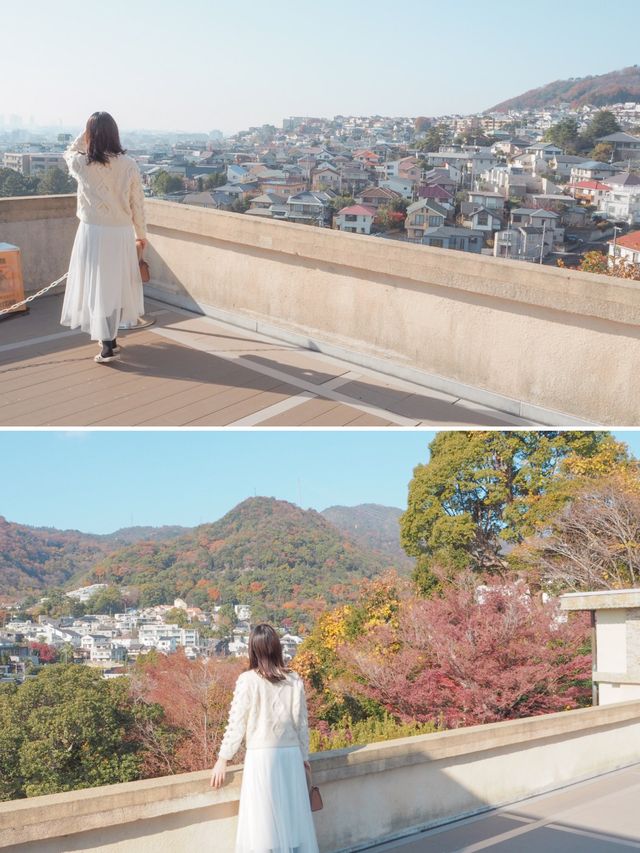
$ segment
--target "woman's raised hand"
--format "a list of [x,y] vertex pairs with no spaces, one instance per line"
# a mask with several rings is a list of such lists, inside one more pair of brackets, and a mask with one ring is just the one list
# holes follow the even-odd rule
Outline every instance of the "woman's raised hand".
[[226,773],[227,762],[225,759],[219,758],[216,763],[212,771],[210,783],[210,787],[219,788],[224,784]]

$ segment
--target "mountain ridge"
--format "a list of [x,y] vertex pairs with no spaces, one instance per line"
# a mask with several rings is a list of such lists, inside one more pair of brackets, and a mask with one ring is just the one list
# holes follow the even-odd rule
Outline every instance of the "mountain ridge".
[[640,101],[640,66],[636,65],[599,75],[590,75],[580,78],[570,78],[563,80],[557,80],[508,99],[486,110],[485,113],[515,110],[538,109],[557,105],[561,103],[568,103],[572,109],[587,105],[602,107],[616,103]]

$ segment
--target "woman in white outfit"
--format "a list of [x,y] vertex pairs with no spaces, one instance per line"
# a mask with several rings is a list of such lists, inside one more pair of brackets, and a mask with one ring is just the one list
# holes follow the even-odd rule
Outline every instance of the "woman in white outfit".
[[96,112],[90,116],[85,130],[63,154],[70,173],[77,181],[77,215],[80,221],[71,256],[61,319],[61,324],[82,330],[101,343],[101,351],[94,359],[100,363],[110,362],[118,357],[117,332],[120,323],[135,324],[144,310],[143,295],[135,242],[135,236],[146,245],[143,190],[137,163],[122,150],[117,124],[107,112]]
[[211,778],[211,785],[218,788],[224,783],[227,763],[236,753],[244,736],[247,746],[241,790],[235,853],[319,853],[309,799],[305,770],[308,765],[309,740],[306,702],[302,678],[285,667],[279,638],[274,628],[265,623],[252,628],[249,641],[249,670],[241,674],[237,681],[226,730]]

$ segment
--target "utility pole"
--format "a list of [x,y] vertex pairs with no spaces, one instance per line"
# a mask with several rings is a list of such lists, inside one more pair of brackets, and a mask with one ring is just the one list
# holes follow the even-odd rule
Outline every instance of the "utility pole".
[[543,261],[544,247],[545,243],[546,223],[546,219],[543,223],[542,241],[541,243],[539,263],[542,265]]

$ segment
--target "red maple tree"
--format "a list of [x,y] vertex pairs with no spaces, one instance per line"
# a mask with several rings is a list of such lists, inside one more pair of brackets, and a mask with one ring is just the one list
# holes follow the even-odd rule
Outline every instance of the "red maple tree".
[[385,709],[402,720],[435,721],[445,727],[479,724],[575,708],[590,698],[591,657],[588,648],[588,626],[581,614],[564,622],[556,604],[545,604],[528,594],[522,583],[493,580],[477,589],[477,579],[447,588],[441,598],[423,599],[407,595],[402,602],[395,627],[388,624],[375,626],[357,641],[343,646],[339,654],[352,673],[351,691],[380,702]]
[[187,772],[213,767],[226,725],[228,712],[237,676],[246,668],[246,662],[208,658],[188,659],[181,648],[176,653],[169,655],[151,654],[141,659],[131,678],[132,695],[142,702],[161,707],[163,714],[147,713],[141,716],[139,734],[147,748],[146,774]]

